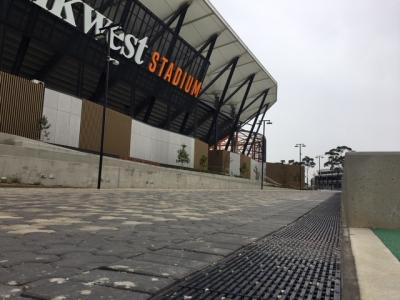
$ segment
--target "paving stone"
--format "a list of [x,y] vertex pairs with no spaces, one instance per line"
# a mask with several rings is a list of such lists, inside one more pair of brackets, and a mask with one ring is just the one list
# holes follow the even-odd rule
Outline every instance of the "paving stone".
[[[181,243],[170,246],[169,247],[169,248],[176,249],[188,250],[206,253],[225,256],[229,254],[235,250],[239,249],[242,245],[234,245],[232,248],[232,244],[224,244],[212,242],[196,241],[189,241],[187,242]],[[230,250],[229,248],[225,247],[230,247]]]
[[147,249],[140,248],[138,249],[132,249],[128,250],[124,249],[118,249],[100,250],[96,250],[92,252],[93,254],[103,256],[111,256],[125,258],[135,257],[136,256],[147,252],[151,250]]
[[159,263],[167,265],[176,266],[193,269],[198,269],[204,267],[208,263],[199,261],[176,257],[164,255],[160,255],[153,253],[150,253],[146,254],[135,257],[135,259],[139,260],[152,262]]
[[21,287],[6,285],[0,284],[0,299],[14,299],[14,297],[16,297],[22,292],[22,288]]
[[37,299],[57,299],[57,297],[67,300],[68,299],[79,300],[77,299],[87,300],[91,299],[95,300],[99,299],[132,300],[146,300],[151,296],[148,294],[108,287],[95,285],[88,286],[80,282],[68,281],[60,283],[54,282],[43,282],[38,285],[33,285],[21,295],[27,297],[31,297]]
[[50,264],[42,263],[27,263],[25,264],[21,264],[15,267],[7,268],[0,268],[0,283],[12,285],[21,285],[30,282],[45,278],[48,278],[62,276],[66,277],[79,272],[77,269],[69,268],[62,268]]
[[164,248],[153,252],[153,254],[169,256],[186,259],[190,260],[194,260],[203,262],[212,263],[217,261],[223,258],[223,256],[211,254],[202,253],[190,251],[173,249],[168,249]]
[[106,241],[97,249],[93,251],[94,254],[99,255],[108,255],[124,257],[132,257],[143,253],[149,251],[146,247],[139,245],[135,243],[131,243],[127,241],[123,242],[120,241],[116,242]]
[[97,268],[108,264],[116,261],[120,259],[119,257],[111,256],[100,256],[85,252],[72,252],[74,253],[69,253],[62,256],[62,259],[55,263],[57,266],[66,267],[85,269],[85,270]]
[[44,255],[31,252],[21,251],[15,251],[11,252],[7,251],[8,252],[2,252],[0,255],[0,266],[5,267],[9,267],[11,266],[29,262],[38,262],[42,263],[47,262],[54,262],[60,259],[58,256],[52,255]]
[[226,244],[241,245],[245,245],[250,243],[257,239],[251,238],[238,235],[233,234],[235,233],[230,234],[218,233],[216,234],[210,235],[203,238],[205,241],[210,242],[214,242]]
[[73,277],[70,280],[83,282],[87,286],[99,285],[129,290],[142,292],[147,293],[155,293],[159,291],[163,288],[174,282],[170,279],[157,277],[153,276],[149,276],[138,274],[105,270],[96,270],[92,271],[89,271]]
[[98,249],[91,247],[84,247],[76,245],[66,244],[57,244],[55,245],[47,246],[46,248],[40,251],[38,251],[42,254],[50,254],[59,255],[74,252],[92,252]]
[[[244,191],[175,191],[103,190],[99,191],[79,189],[0,189],[0,283],[6,285],[10,280],[17,284],[25,284],[33,281],[42,283],[51,278],[67,278],[95,268],[118,265],[126,266],[137,271],[121,270],[112,273],[136,276],[148,284],[148,277],[166,279],[181,278],[221,257],[229,254],[255,238],[260,238],[294,220],[329,197],[330,193],[288,191],[284,190]],[[36,255],[45,257],[44,261],[34,262]],[[97,285],[92,288],[111,290],[116,289]],[[29,229],[23,234],[17,234],[24,232],[9,228],[20,228]],[[132,298],[121,294],[117,299]],[[29,232],[36,228],[46,232]],[[118,230],[102,230],[102,228],[114,228]],[[119,292],[132,293],[118,289]],[[75,293],[72,298],[78,299]],[[53,294],[47,296],[58,296]]]
[[140,260],[136,259],[124,259],[106,267],[107,269],[112,270],[121,271],[129,273],[135,273],[147,275],[160,277],[175,278],[179,279],[184,277],[190,274],[194,270],[190,268],[185,268],[181,266],[175,266],[153,262]]

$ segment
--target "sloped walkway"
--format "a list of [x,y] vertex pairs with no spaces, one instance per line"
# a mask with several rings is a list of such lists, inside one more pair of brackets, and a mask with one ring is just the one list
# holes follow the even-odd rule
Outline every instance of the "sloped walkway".
[[[0,189],[0,299],[146,299],[151,298],[178,281],[227,257],[239,249],[293,222],[332,196],[330,192],[301,192],[282,189],[219,191],[126,190],[49,189]],[[272,243],[257,243],[250,246],[270,251],[278,251],[281,246],[288,254],[293,237],[288,235],[285,243],[281,243],[274,237]],[[304,245],[309,245],[331,253],[323,239],[317,244],[307,244],[307,234],[315,231],[307,222],[295,235],[304,235]],[[313,218],[316,229],[320,217],[328,228],[335,217],[322,216]],[[305,251],[305,262],[311,254]],[[259,257],[268,264],[267,258]],[[242,262],[242,271],[247,266]],[[268,249],[267,244],[276,246]]]

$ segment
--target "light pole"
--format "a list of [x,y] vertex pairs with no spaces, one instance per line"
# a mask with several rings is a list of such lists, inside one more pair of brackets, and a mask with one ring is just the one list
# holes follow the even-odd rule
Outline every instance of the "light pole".
[[302,189],[302,160],[301,162],[302,157],[302,153],[301,151],[303,147],[305,147],[307,146],[301,143],[298,144],[296,144],[295,147],[299,148],[299,169],[300,179],[299,186],[301,191]]
[[100,151],[99,163],[98,174],[98,178],[97,189],[101,189],[102,171],[104,151],[104,139],[105,131],[106,115],[106,111],[108,104],[108,94],[109,80],[110,62],[115,66],[119,65],[119,61],[115,59],[111,58],[110,49],[111,51],[111,31],[118,31],[122,29],[120,25],[114,25],[107,26],[100,29],[100,34],[95,35],[96,40],[104,39],[105,37],[107,44],[106,65],[106,69],[105,88],[103,105],[102,116],[101,134]]
[[324,158],[324,156],[320,155],[316,156],[316,157],[318,160],[318,170],[319,168],[318,175],[318,190],[319,188],[319,183],[320,185],[319,181],[320,176],[319,178],[320,174],[321,176],[320,170],[321,172],[320,163],[322,158]]
[[261,190],[263,189],[264,181],[264,162],[266,162],[266,153],[267,141],[265,135],[265,124],[270,125],[273,123],[269,120],[262,120],[260,121],[263,125],[263,131],[262,150],[262,160],[261,179]]

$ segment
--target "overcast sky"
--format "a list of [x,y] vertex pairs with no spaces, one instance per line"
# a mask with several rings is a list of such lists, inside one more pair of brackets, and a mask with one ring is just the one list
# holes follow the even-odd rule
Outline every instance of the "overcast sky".
[[305,154],[311,157],[321,154],[338,145],[347,145],[358,151],[400,151],[400,0],[274,0],[211,0],[222,15],[278,82],[278,101],[267,113],[267,118],[274,123],[267,128],[268,150],[268,161],[298,159],[298,149],[293,146],[300,142],[306,144]]

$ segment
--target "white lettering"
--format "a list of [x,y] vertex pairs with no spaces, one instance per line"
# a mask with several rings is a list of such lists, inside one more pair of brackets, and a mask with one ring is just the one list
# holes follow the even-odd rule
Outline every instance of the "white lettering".
[[120,33],[116,34],[115,31],[118,29],[114,28],[110,30],[110,49],[117,51],[119,51],[122,47],[122,45],[116,45],[115,42],[116,39],[121,42],[124,42],[124,33]]
[[33,0],[34,3],[39,6],[47,10],[47,6],[48,0]]
[[94,28],[94,33],[96,34],[100,34],[100,29],[104,27],[108,26],[112,24],[112,21],[100,13],[95,10],[91,7],[85,3],[83,3],[84,7],[84,33],[87,34]]
[[[92,31],[96,34],[100,34],[102,28],[110,26],[113,22],[105,16],[92,8],[81,0],[54,0],[53,8],[49,9],[47,7],[49,0],[32,0],[34,4],[35,4],[50,12],[66,22],[76,27],[76,21],[73,8],[73,4],[82,4],[84,12],[83,15],[83,30],[86,35]],[[128,59],[134,58],[135,63],[139,65],[143,64],[143,59],[144,53],[147,48],[148,37],[145,37],[140,40],[131,34],[120,33],[116,33],[116,28],[110,30],[110,47],[112,50],[117,51],[122,55]]]
[[135,47],[133,46],[136,46],[138,42],[138,39],[134,36],[131,34],[127,34],[125,37],[125,47],[121,49],[120,54],[124,55],[127,59],[131,59],[135,54]]
[[135,58],[135,62],[140,65],[141,64],[144,62],[142,59],[145,49],[148,48],[147,41],[148,41],[148,37],[146,37],[140,40],[139,41],[139,46],[136,52]]
[[[49,11],[60,18],[64,19],[67,22],[76,27],[76,24],[73,10],[72,5],[78,3],[82,3],[82,1],[80,0],[55,0],[54,4],[51,10]],[[62,15],[63,11],[65,16],[64,18]]]

